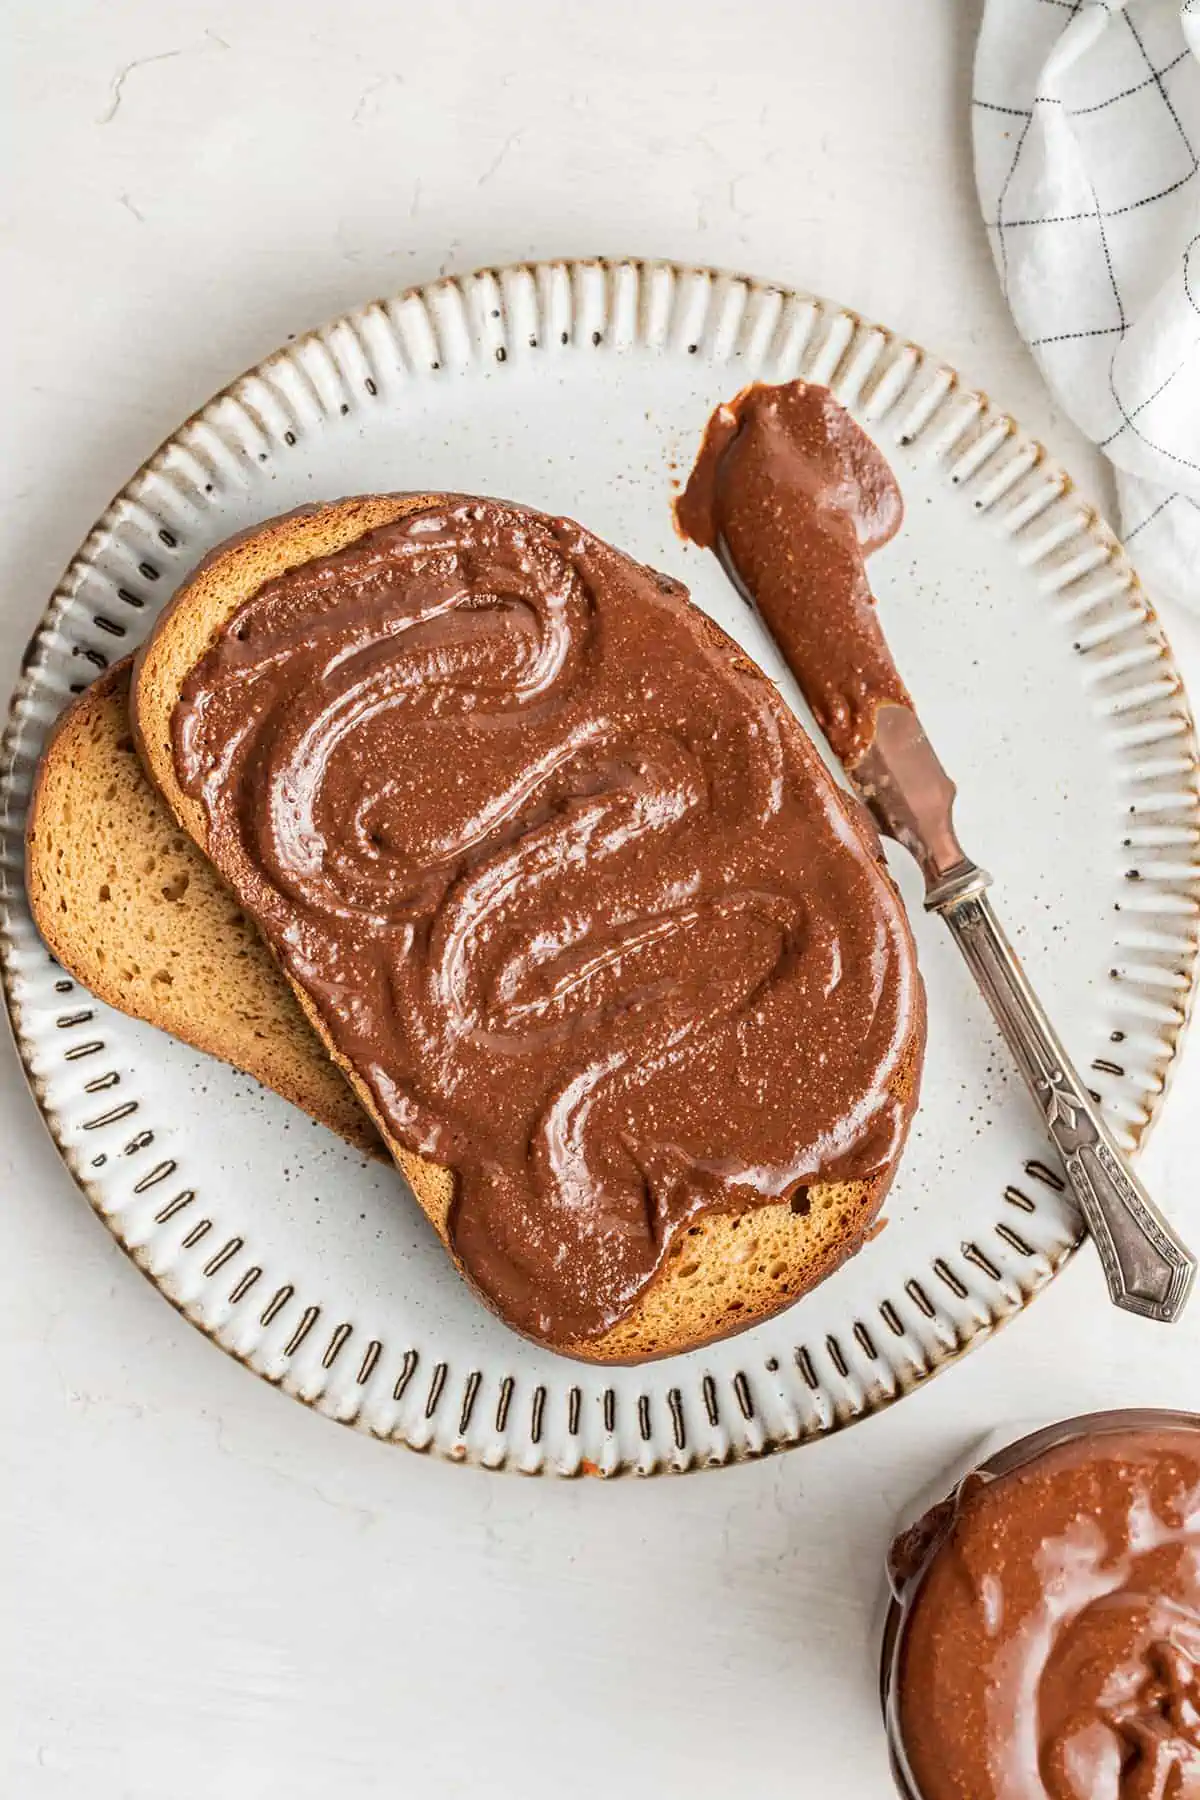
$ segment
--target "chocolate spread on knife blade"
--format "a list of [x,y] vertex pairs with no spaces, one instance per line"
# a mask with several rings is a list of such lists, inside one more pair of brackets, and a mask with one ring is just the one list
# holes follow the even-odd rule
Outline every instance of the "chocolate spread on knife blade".
[[824,387],[797,382],[780,386],[752,385],[712,415],[688,484],[674,507],[681,534],[714,551],[721,541],[800,686],[831,748],[846,767],[853,767],[873,737],[876,710],[886,700],[912,707],[879,625],[863,560],[894,537],[904,516],[900,492],[886,460],[845,410]]
[[974,1473],[931,1519],[932,1541],[906,1595],[890,1703],[909,1777],[925,1800],[1197,1800],[1200,1795],[1200,1419],[1178,1414],[1179,1424],[1085,1430],[1023,1459],[1017,1445],[1005,1471]]
[[557,1346],[596,1337],[627,1313],[695,1214],[781,1200],[810,1182],[865,1177],[892,1164],[913,1108],[889,1091],[923,1029],[923,997],[901,904],[796,722],[765,678],[687,599],[686,589],[615,552],[575,524],[495,501],[454,498],[432,505],[268,583],[233,613],[185,682],[172,721],[176,774],[207,812],[210,855],[314,1005],[333,1043],[363,1077],[393,1138],[456,1173],[450,1239],[467,1273],[510,1324]]

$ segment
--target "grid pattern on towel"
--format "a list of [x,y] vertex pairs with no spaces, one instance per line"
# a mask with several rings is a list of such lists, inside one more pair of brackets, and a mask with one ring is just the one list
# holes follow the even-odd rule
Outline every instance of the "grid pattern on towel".
[[1017,325],[1061,404],[1115,464],[1123,529],[1156,591],[1200,603],[1200,180],[1200,0],[988,0],[978,47],[972,108],[979,197],[1000,277]]

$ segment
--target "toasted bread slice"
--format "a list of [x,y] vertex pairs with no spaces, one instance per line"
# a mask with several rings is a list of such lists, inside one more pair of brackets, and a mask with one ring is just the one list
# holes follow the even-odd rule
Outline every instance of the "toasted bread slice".
[[[597,1362],[631,1362],[686,1351],[757,1322],[794,1301],[860,1247],[872,1229],[895,1164],[869,1180],[813,1186],[799,1202],[763,1205],[739,1215],[713,1213],[693,1223],[658,1276],[621,1321],[598,1337],[563,1347],[566,1353]],[[440,495],[355,498],[264,524],[261,530],[219,549],[173,599],[137,660],[131,710],[138,744],[152,777],[184,830],[204,850],[208,824],[201,804],[182,790],[175,773],[170,722],[186,676],[209,648],[228,617],[266,582],[308,561],[340,552],[367,532],[440,501]],[[455,1182],[451,1170],[423,1159],[389,1136],[365,1081],[337,1055],[310,998],[296,985],[297,1000],[332,1057],[339,1062],[416,1194],[417,1199],[451,1252],[450,1224]],[[920,1017],[894,1088],[907,1101],[917,1089],[923,1029]]]
[[144,771],[133,741],[128,708],[132,658],[106,672],[72,704],[57,726],[39,768],[27,829],[26,870],[31,909],[43,939],[63,967],[106,1004],[155,1024],[205,1052],[218,1056],[279,1092],[360,1150],[383,1155],[380,1138],[343,1078],[314,1037],[278,965],[236,899],[173,819]]

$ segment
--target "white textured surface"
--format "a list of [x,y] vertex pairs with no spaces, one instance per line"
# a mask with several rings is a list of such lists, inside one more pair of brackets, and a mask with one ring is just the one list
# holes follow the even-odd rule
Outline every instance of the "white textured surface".
[[[636,1795],[881,1796],[888,1790],[866,1653],[886,1524],[907,1492],[997,1416],[1129,1401],[1200,1405],[1200,1312],[1171,1335],[1107,1311],[1089,1254],[1001,1338],[891,1414],[838,1440],[773,1462],[680,1482],[561,1485],[480,1476],[385,1452],[285,1403],[212,1350],[127,1269],[63,1173],[6,1051],[0,1083],[0,1584],[0,1787],[15,1800],[199,1800],[348,1795]],[[1085,478],[1096,467],[1046,400],[1005,316],[971,194],[966,112],[973,7],[929,3],[759,4],[757,35],[742,10],[697,3],[682,38],[667,0],[574,9],[519,0],[508,6],[128,2],[108,8],[19,0],[5,130],[21,132],[21,177],[7,195],[4,265],[7,442],[0,673],[8,685],[28,631],[82,531],[155,442],[217,385],[287,335],[371,293],[485,261],[598,249],[723,262],[827,292],[893,323],[958,364]],[[1200,1149],[1200,1040],[1194,1039],[1146,1165],[1168,1203],[1187,1202]],[[1167,618],[1179,659],[1200,687],[1200,630]]]

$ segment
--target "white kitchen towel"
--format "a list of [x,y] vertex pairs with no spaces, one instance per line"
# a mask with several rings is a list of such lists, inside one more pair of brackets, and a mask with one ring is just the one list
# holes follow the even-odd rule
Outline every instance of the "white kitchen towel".
[[1058,401],[1115,466],[1122,532],[1152,593],[1200,606],[1200,28],[1199,0],[987,0],[976,56],[973,114],[976,171],[980,200],[1004,290],[1017,324]]

